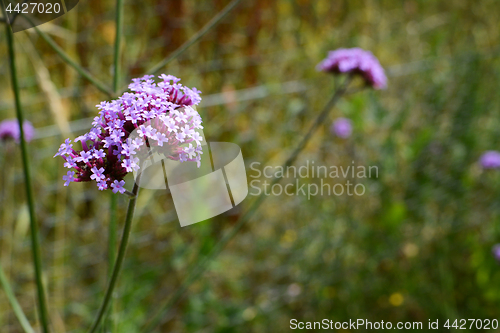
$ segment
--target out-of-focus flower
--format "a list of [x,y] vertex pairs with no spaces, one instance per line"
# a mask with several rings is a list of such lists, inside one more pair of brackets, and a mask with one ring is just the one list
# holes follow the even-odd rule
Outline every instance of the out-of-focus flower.
[[366,84],[376,89],[385,89],[387,86],[387,78],[383,68],[378,60],[371,52],[358,48],[342,48],[329,52],[327,57],[316,66],[317,70],[320,71],[338,73],[347,73],[360,74],[365,80]]
[[403,304],[404,300],[404,298],[402,294],[398,292],[391,294],[389,298],[389,303],[394,306],[397,307]]
[[[91,131],[73,140],[81,143],[82,150],[75,150],[71,139],[66,139],[54,157],[59,155],[65,159],[65,167],[76,170],[63,177],[66,186],[71,182],[95,181],[99,190],[111,189],[115,192],[125,193],[123,177],[129,172],[136,171],[140,168],[138,155],[142,153],[141,146],[147,150],[163,146],[162,152],[168,152],[167,158],[180,161],[194,161],[200,163],[202,151],[200,143],[203,139],[196,130],[203,128],[200,115],[193,107],[201,102],[200,93],[196,88],[190,89],[178,83],[180,79],[170,75],[163,74],[159,76],[163,81],[155,83],[151,74],[134,80],[128,87],[133,93],[127,92],[117,99],[109,102],[101,102],[97,107],[100,111],[98,116],[94,118]],[[134,139],[131,133],[137,133]]]
[[[21,141],[20,140],[20,135],[19,124],[17,120],[13,119],[10,120],[6,120],[0,123],[0,139],[6,140],[7,139],[13,139],[17,142]],[[31,122],[25,120],[23,124],[24,137],[26,142],[30,142],[34,136],[35,130]]]
[[496,260],[500,262],[500,244],[497,244],[493,246],[492,251],[493,255]]
[[350,120],[346,118],[340,118],[336,119],[332,124],[330,130],[332,134],[344,139],[349,137],[352,133],[352,124]]
[[300,295],[302,291],[302,287],[298,284],[297,283],[293,283],[289,285],[287,289],[287,294],[291,297],[296,297]]
[[479,162],[483,168],[488,169],[496,168],[500,168],[500,152],[496,151],[486,151],[480,158]]

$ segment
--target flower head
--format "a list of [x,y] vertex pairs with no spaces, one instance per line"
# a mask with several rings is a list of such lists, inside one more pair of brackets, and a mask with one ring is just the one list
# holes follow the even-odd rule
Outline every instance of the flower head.
[[487,151],[481,156],[479,161],[482,167],[486,169],[499,168],[500,168],[500,152],[496,151]]
[[365,80],[366,84],[376,89],[385,89],[387,85],[387,78],[383,68],[376,57],[371,52],[358,48],[352,48],[348,49],[343,48],[328,52],[328,57],[318,64],[316,68],[320,71],[338,73],[349,73],[360,74]]
[[[17,142],[21,141],[20,140],[20,135],[19,124],[17,120],[11,119],[13,120],[6,120],[0,123],[0,139],[9,139],[7,138],[13,139]],[[24,121],[23,126],[24,137],[26,142],[30,142],[34,136],[35,130],[32,124],[28,121]]]
[[73,181],[95,181],[99,190],[111,189],[115,192],[125,193],[123,177],[129,172],[140,170],[141,161],[150,156],[153,150],[159,151],[171,160],[200,162],[202,149],[193,149],[193,144],[198,148],[202,139],[196,130],[203,128],[200,115],[194,108],[201,100],[198,90],[185,87],[179,83],[180,79],[170,75],[162,74],[157,84],[151,75],[133,79],[128,88],[133,92],[126,92],[116,100],[102,102],[96,106],[100,111],[94,119],[91,130],[73,141],[81,143],[82,149],[77,151],[71,140],[67,139],[60,147],[55,156],[61,156],[65,161],[64,167],[75,169],[63,177],[66,186]]
[[350,120],[346,118],[340,118],[336,119],[332,124],[330,130],[332,134],[344,139],[349,137],[351,135],[352,131],[352,124]]

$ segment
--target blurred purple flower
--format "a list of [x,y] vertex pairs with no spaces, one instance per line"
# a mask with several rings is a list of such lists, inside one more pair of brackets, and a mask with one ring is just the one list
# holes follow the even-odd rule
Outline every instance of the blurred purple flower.
[[[75,170],[63,177],[66,187],[72,182],[95,181],[99,190],[111,189],[115,192],[125,193],[123,177],[129,172],[136,171],[140,168],[138,164],[140,159],[135,156],[140,150],[141,146],[154,147],[168,145],[168,159],[180,161],[196,161],[199,167],[202,152],[199,134],[194,130],[203,128],[200,115],[193,107],[202,100],[196,87],[191,89],[179,83],[180,79],[170,75],[161,74],[159,83],[155,83],[153,75],[147,75],[141,78],[133,79],[128,88],[133,92],[126,92],[116,100],[101,102],[97,107],[100,111],[98,116],[94,118],[90,131],[74,140],[81,143],[82,150],[77,151],[70,139],[66,139],[54,157],[61,156],[65,161],[64,166]],[[134,139],[130,136],[135,130],[141,136]],[[193,151],[192,143],[197,143]]]
[[349,137],[352,133],[352,124],[350,120],[346,118],[340,118],[336,119],[332,124],[330,130],[332,134],[344,139]]
[[[11,120],[6,120],[0,123],[0,139],[6,140],[7,139],[13,139],[17,142],[21,141],[20,140],[20,134],[19,125],[18,121],[14,119],[9,119]],[[26,142],[30,142],[34,136],[35,130],[30,121],[24,121],[23,125],[24,137]]]
[[486,151],[480,158],[479,162],[483,168],[488,169],[496,168],[500,168],[500,152],[496,151]]
[[385,89],[387,86],[387,78],[383,68],[376,57],[371,52],[358,48],[352,48],[348,49],[343,48],[328,52],[328,57],[318,64],[316,68],[320,71],[338,73],[352,73],[362,75],[367,85],[371,86],[376,89]]
[[493,246],[492,250],[493,256],[494,256],[496,260],[500,262],[500,244],[497,244]]

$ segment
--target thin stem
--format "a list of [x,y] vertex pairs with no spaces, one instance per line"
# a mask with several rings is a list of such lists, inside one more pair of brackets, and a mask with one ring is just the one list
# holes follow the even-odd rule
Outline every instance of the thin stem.
[[[120,63],[121,53],[121,43],[123,32],[123,0],[117,0],[116,3],[115,30],[114,61],[113,89],[115,94],[119,88],[120,73],[121,69]],[[116,249],[117,211],[117,195],[111,192],[110,203],[110,218],[108,232],[108,255],[109,279],[111,276],[112,270],[110,269],[114,266],[114,262],[116,255]],[[107,326],[106,323],[110,321],[111,331],[113,331],[114,324],[113,319],[109,320],[110,313],[111,315],[113,307],[111,303],[109,310],[106,312],[104,321],[103,330]],[[127,191],[128,193],[133,194]]]
[[[108,279],[110,279],[112,275],[112,269],[114,266],[116,255],[116,249],[117,239],[116,235],[117,229],[117,194],[110,192],[110,217],[108,229]],[[109,320],[110,315],[113,311],[113,306],[111,302],[108,310],[106,311],[104,319],[103,332],[105,332],[108,324],[113,328],[113,324],[112,316]],[[111,327],[111,333],[113,330]]]
[[114,97],[114,94],[106,85],[96,78],[89,72],[80,65],[73,60],[63,49],[58,46],[56,42],[52,39],[45,33],[39,29],[29,17],[25,15],[24,18],[32,25],[35,30],[55,51],[66,63],[72,67],[81,75],[85,78],[91,83],[98,89],[110,97]]
[[[9,56],[9,63],[11,72],[12,86],[15,99],[16,114],[19,125],[20,139],[20,143],[22,154],[23,169],[25,181],[25,187],[29,209],[31,236],[31,244],[36,283],[37,287],[37,292],[39,307],[39,314],[43,332],[48,333],[49,329],[48,314],[46,304],[45,292],[42,279],[41,250],[40,250],[38,225],[36,219],[34,195],[33,194],[30,168],[30,164],[27,145],[25,140],[23,127],[24,119],[21,106],[19,84],[18,86],[17,72],[16,68],[13,33],[10,25],[6,25],[6,33]],[[6,16],[3,0],[2,2],[2,8]]]
[[122,193],[130,197],[134,197],[136,195],[130,191],[126,190],[124,191],[126,192]]
[[[150,321],[142,332],[151,332],[159,323],[160,319],[165,317],[171,307],[177,303],[188,289],[191,284],[205,271],[210,261],[216,257],[236,234],[246,222],[247,223],[267,197],[263,191],[260,196],[254,201],[250,207],[240,218],[235,225],[211,250],[205,257],[198,261],[198,263],[191,271],[181,286],[167,302],[165,305],[160,308]],[[345,92],[350,80],[349,76],[342,86],[338,89],[312,124],[309,130],[295,149],[283,165],[282,168],[283,170],[292,165],[305,147],[313,134],[324,121],[335,104]],[[271,187],[282,179],[282,177],[274,177],[269,187]]]
[[116,21],[116,30],[114,50],[114,71],[113,86],[115,95],[119,89],[120,71],[121,43],[123,32],[123,0],[116,0],[116,15],[115,19]]
[[115,287],[120,270],[124,260],[127,245],[130,234],[132,222],[139,190],[140,175],[139,175],[134,185],[132,193],[134,193],[134,197],[131,198],[128,205],[124,228],[123,233],[118,251],[118,255],[114,264],[113,271],[106,290],[105,296],[98,313],[90,330],[89,333],[94,333],[97,329],[106,310],[111,300],[113,291]]
[[175,59],[204,36],[208,32],[215,26],[233,9],[243,0],[233,0],[216,15],[203,27],[197,32],[188,40],[166,57],[146,72],[150,74],[154,74],[169,63]]
[[24,313],[14,294],[1,266],[0,264],[0,282],[5,292],[9,302],[11,305],[15,314],[19,321],[22,327],[26,333],[36,333],[31,326]]
[[110,268],[114,266],[114,261],[116,257],[116,246],[117,216],[117,194],[111,192],[110,199],[110,216],[108,240],[108,256],[109,274],[109,278],[111,275],[112,269]]

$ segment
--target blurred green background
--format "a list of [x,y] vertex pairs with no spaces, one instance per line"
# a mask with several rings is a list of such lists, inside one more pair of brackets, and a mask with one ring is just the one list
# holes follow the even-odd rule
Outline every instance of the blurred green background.
[[[500,62],[500,3],[495,0],[406,1],[243,0],[219,25],[161,72],[181,77],[181,83],[203,91],[200,108],[208,141],[236,142],[242,149],[248,176],[257,175],[249,167],[253,161],[272,166],[281,165],[333,93],[332,76],[316,72],[315,66],[330,50],[342,47],[362,47],[376,54],[390,79],[387,91],[363,91],[342,100],[299,157],[297,167],[311,160],[317,165],[378,165],[380,177],[357,180],[367,187],[364,196],[269,196],[259,210],[164,319],[157,332],[288,332],[291,318],[303,321],[366,319],[372,321],[419,321],[455,319],[500,319],[500,267],[491,254],[491,247],[500,240],[500,174],[482,170],[476,161],[483,151],[497,148],[500,140]],[[52,325],[55,332],[86,332],[103,296],[107,273],[107,241],[110,194],[89,183],[63,187],[63,160],[51,158],[65,137],[74,138],[89,129],[98,103],[107,98],[68,66],[32,29],[14,34],[25,115],[37,129],[37,137],[29,144],[42,240],[44,272]],[[161,191],[142,190],[127,254],[114,301],[114,332],[137,332],[156,310],[175,292],[198,259],[198,254],[208,252],[256,197],[251,195],[237,208],[212,220],[180,228],[170,195]],[[122,84],[145,74],[148,69],[177,48],[228,3],[224,1],[125,1]],[[0,260],[30,321],[36,326],[35,293],[28,235],[29,225],[19,147],[13,142],[1,144]],[[115,2],[111,1],[83,0],[73,11],[40,27],[70,55],[101,80],[112,85]],[[4,33],[0,34],[0,120],[15,117]],[[4,294],[0,292],[0,332],[22,332]],[[354,135],[345,141],[331,136],[327,126],[340,115],[353,120]],[[118,222],[121,229],[127,199],[120,197]],[[326,179],[333,184],[345,180]]]

